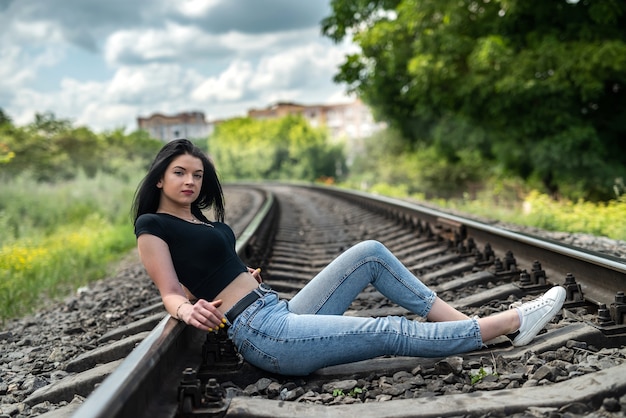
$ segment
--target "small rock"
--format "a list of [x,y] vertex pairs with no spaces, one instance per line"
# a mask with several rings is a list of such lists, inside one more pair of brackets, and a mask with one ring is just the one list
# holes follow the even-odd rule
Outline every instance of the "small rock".
[[47,412],[51,410],[51,405],[49,401],[45,401],[41,403],[31,407],[31,412],[37,414],[42,414]]
[[543,379],[546,379],[550,381],[554,381],[554,380],[557,375],[556,369],[552,366],[544,365],[545,366],[541,366],[532,376],[532,379],[539,381]]
[[538,385],[538,381],[534,379],[529,379],[521,386],[524,387],[534,387]]
[[247,396],[255,396],[260,394],[260,392],[256,384],[251,384],[247,385],[243,392]]
[[269,386],[273,381],[271,379],[267,378],[261,378],[256,382],[256,386],[259,392],[263,393],[266,392]]
[[387,394],[393,396],[398,396],[405,393],[406,391],[411,389],[413,385],[405,383],[401,383],[403,384],[397,384],[387,388],[383,389],[383,394]]
[[289,390],[285,388],[280,392],[280,399],[286,401],[292,401],[303,395],[305,393],[303,388],[301,387],[296,387],[295,389]]
[[271,382],[268,386],[266,392],[267,396],[271,399],[273,399],[279,396],[281,388],[280,384],[276,382]]
[[602,405],[605,410],[609,412],[617,412],[621,410],[621,406],[619,402],[616,398],[606,398],[605,400],[604,398]]
[[463,357],[453,356],[455,357],[449,357],[436,363],[435,366],[435,373],[441,375],[447,375],[445,374],[453,373],[458,375],[462,373],[463,369]]
[[48,382],[44,379],[40,377],[32,377],[25,380],[22,384],[20,388],[23,391],[27,394],[31,394],[36,390],[43,387],[47,386]]
[[323,385],[323,391],[328,393],[332,393],[336,390],[340,390],[346,393],[354,389],[357,385],[357,380],[350,379],[348,380],[344,380],[332,382]]
[[396,373],[393,375],[393,381],[396,382],[400,382],[400,383],[410,379],[414,378],[413,374],[410,373],[405,371],[401,371]]
[[11,417],[16,415],[20,412],[16,404],[0,404],[0,414],[1,412],[4,416]]

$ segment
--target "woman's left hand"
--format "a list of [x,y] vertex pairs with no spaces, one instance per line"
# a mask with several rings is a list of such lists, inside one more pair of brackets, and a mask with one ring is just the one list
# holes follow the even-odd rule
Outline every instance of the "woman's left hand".
[[260,275],[261,270],[260,268],[254,269],[247,267],[248,271],[255,279],[258,283],[262,283],[262,279]]

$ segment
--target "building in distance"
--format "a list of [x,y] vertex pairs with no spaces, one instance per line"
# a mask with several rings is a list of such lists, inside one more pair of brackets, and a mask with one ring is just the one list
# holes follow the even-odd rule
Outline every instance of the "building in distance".
[[206,138],[212,133],[212,124],[207,123],[204,112],[195,111],[191,112],[185,112],[170,116],[159,113],[155,113],[148,117],[137,117],[138,129],[147,131],[151,137],[167,142],[177,138],[199,139]]
[[[306,105],[289,102],[280,102],[261,109],[250,109],[247,113],[248,117],[254,119],[273,119],[280,118],[290,115],[300,115],[306,119],[312,127],[327,129],[332,140],[346,142],[348,146],[355,145],[354,142],[370,136],[377,131],[385,127],[384,123],[376,122],[369,108],[358,99],[352,102],[339,104],[313,105]],[[216,125],[224,120],[207,122],[203,112],[193,111],[169,116],[160,113],[156,113],[148,117],[137,117],[138,128],[147,131],[151,137],[159,139],[164,142],[183,137],[193,140],[206,138],[212,134]]]
[[370,109],[360,100],[358,99],[352,102],[339,104],[315,105],[305,105],[289,102],[279,102],[263,109],[250,109],[247,116],[254,119],[263,119],[280,118],[289,115],[302,115],[312,127],[325,127],[328,131],[331,138],[336,140],[343,139],[348,141],[368,137],[386,125],[375,121]]

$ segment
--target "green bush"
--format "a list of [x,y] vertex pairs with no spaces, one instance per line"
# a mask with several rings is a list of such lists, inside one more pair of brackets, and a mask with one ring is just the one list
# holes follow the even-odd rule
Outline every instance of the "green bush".
[[313,181],[323,178],[336,178],[345,175],[345,159],[342,146],[338,144],[330,144],[326,130],[311,127],[304,118],[297,116],[290,116],[279,119],[257,120],[249,118],[240,118],[227,121],[219,125],[214,133],[209,139],[209,152],[221,177],[226,180],[294,180]]
[[79,172],[73,180],[54,183],[41,183],[26,174],[13,178],[4,177],[0,194],[0,324],[9,318],[20,316],[41,306],[41,301],[64,295],[93,280],[99,279],[106,275],[111,263],[118,259],[135,246],[135,240],[130,219],[130,207],[135,190],[143,173],[130,164],[124,177],[100,172],[91,177]]
[[24,314],[41,305],[42,301],[66,294],[74,289],[106,274],[111,262],[134,246],[135,240],[130,223],[114,226],[96,214],[85,218],[82,226],[67,225],[57,228],[54,234],[41,239],[21,239],[0,247],[0,323],[7,319]]
[[85,127],[73,127],[69,121],[56,119],[52,114],[36,115],[34,122],[24,127],[18,127],[0,110],[0,251],[0,322],[28,312],[40,306],[43,300],[70,292],[77,287],[104,276],[112,262],[128,252],[135,244],[130,217],[130,207],[136,187],[153,157],[163,144],[141,131],[126,134],[121,130],[96,134]]
[[[429,201],[440,206],[482,216],[487,218],[541,228],[546,230],[593,234],[626,241],[626,227],[623,221],[626,217],[626,188],[622,179],[615,179],[613,188],[616,198],[605,202],[593,202],[580,199],[574,200],[553,197],[542,187],[542,182],[530,178],[526,180],[506,175],[497,164],[483,159],[479,153],[462,149],[457,151],[437,145],[412,149],[406,148],[397,130],[386,130],[377,133],[364,141],[364,149],[355,159],[344,186],[388,196]],[[456,161],[452,163],[451,154]],[[579,186],[573,185],[572,190]]]
[[[381,131],[366,139],[363,152],[357,155],[351,168],[347,183],[357,188],[371,188],[390,187],[405,190],[408,195],[420,194],[432,198],[436,197],[445,198],[460,196],[470,188],[488,178],[490,172],[479,153],[463,149],[453,152],[449,150],[445,152],[454,156],[445,155],[443,150],[437,146],[407,147],[397,131],[391,129]],[[380,186],[384,184],[392,186]]]
[[97,214],[111,224],[128,223],[130,203],[135,189],[141,177],[140,171],[135,170],[135,175],[129,180],[101,172],[92,177],[80,174],[73,180],[53,184],[36,182],[31,176],[26,174],[13,178],[3,178],[3,186],[0,190],[0,223],[3,227],[0,233],[0,245],[16,239],[41,235],[51,235],[60,225],[69,224],[82,225],[88,217]]

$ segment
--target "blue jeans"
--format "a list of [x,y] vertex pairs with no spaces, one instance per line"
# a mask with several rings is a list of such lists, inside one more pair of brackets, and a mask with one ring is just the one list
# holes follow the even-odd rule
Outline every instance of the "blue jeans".
[[358,361],[386,355],[429,357],[441,357],[482,348],[482,340],[477,321],[473,319],[449,322],[422,322],[396,316],[373,318],[342,316],[346,310],[361,291],[370,284],[390,300],[423,317],[428,314],[437,295],[415,277],[383,244],[376,241],[365,241],[349,249],[334,260],[289,301],[280,300],[275,292],[270,291],[254,302],[237,317],[228,329],[228,333],[241,355],[250,363],[270,372],[286,375],[306,375],[322,367]]

